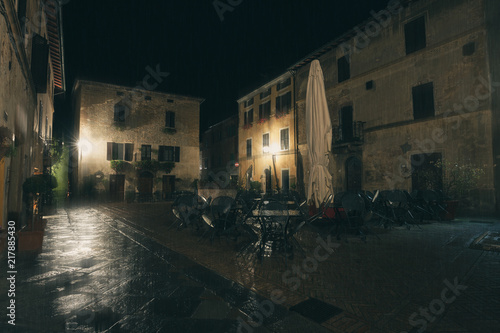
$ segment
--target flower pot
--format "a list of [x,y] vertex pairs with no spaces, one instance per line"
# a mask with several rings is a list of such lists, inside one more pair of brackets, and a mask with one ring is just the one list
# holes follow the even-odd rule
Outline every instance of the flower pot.
[[443,220],[448,221],[454,220],[456,215],[456,211],[458,207],[459,201],[457,200],[448,200],[444,201],[446,212],[442,212],[439,217]]

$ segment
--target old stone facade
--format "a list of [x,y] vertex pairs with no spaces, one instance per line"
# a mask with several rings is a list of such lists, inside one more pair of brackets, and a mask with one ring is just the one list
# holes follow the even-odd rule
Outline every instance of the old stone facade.
[[76,118],[75,134],[79,141],[74,157],[74,165],[77,170],[74,174],[74,191],[83,196],[102,196],[117,200],[123,200],[125,192],[138,195],[138,199],[151,200],[154,194],[156,199],[168,199],[174,191],[191,189],[193,181],[199,178],[199,119],[200,105],[203,99],[90,81],[76,80],[73,92],[74,106]]
[[[470,193],[475,213],[491,213],[499,210],[500,186],[499,152],[500,148],[499,123],[499,41],[500,24],[497,18],[500,13],[500,3],[492,0],[459,0],[453,1],[422,0],[418,1],[391,1],[386,10],[374,14],[364,23],[309,55],[289,68],[295,72],[296,107],[299,119],[305,119],[305,99],[310,62],[315,58],[320,61],[324,73],[326,94],[334,133],[329,169],[333,177],[334,191],[353,190],[404,189],[411,191],[422,186],[414,175],[415,171],[440,159],[459,165],[471,165],[485,170],[477,185]],[[307,182],[308,173],[305,122],[299,122],[298,133],[299,152],[304,158],[304,176]],[[440,183],[448,177],[446,170],[440,169]]]
[[42,173],[50,173],[49,151],[52,137],[52,122],[54,110],[54,98],[65,91],[62,42],[62,19],[60,3],[56,1],[24,0],[0,0],[0,82],[0,216],[2,220],[0,227],[6,228],[7,218],[16,220],[18,228],[25,223],[24,218],[29,209],[23,203],[22,185],[28,177]]
[[238,178],[238,168],[234,165],[238,160],[238,115],[235,115],[212,126],[202,134],[202,140],[200,148],[201,156],[200,164],[202,185],[207,186],[221,188],[226,188],[236,183]]
[[260,189],[265,192],[288,190],[297,186],[297,174],[296,117],[294,105],[294,79],[291,73],[287,72],[272,80],[238,99],[239,113],[239,179],[242,187],[249,187],[250,182],[260,182]]

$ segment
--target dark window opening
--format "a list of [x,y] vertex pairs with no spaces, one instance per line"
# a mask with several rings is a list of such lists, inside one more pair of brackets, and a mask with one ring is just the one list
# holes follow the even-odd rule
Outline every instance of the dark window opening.
[[338,59],[338,83],[340,83],[349,79],[350,77],[350,67],[349,62],[346,56],[344,56]]
[[47,40],[38,34],[34,34],[32,38],[31,70],[32,75],[35,87],[37,93],[45,93],[47,92],[49,68],[48,64],[49,58],[49,45]]
[[414,119],[420,119],[435,116],[434,104],[433,83],[431,82],[426,84],[420,85],[412,88],[413,104],[413,111]]
[[152,99],[151,96],[145,96],[144,99],[148,101],[150,101]]
[[365,85],[366,86],[366,90],[372,90],[374,87],[374,81],[372,80],[368,81],[367,81]]
[[132,161],[133,159],[134,144],[132,143],[126,143],[125,146],[125,160],[128,161]]
[[158,160],[160,161],[167,162],[180,162],[180,147],[172,146],[159,146],[158,156]]
[[287,92],[286,94],[276,97],[276,113],[278,117],[289,113],[291,109],[291,92]]
[[167,99],[167,103],[174,103],[174,100],[171,99]]
[[341,141],[347,142],[352,141],[354,137],[353,128],[353,107],[351,106],[344,106],[340,111],[340,137]]
[[141,148],[141,160],[151,160],[151,145],[142,145]]
[[475,50],[475,42],[472,42],[465,44],[462,49],[463,56],[470,56],[474,54]]
[[289,78],[284,81],[278,83],[277,86],[277,91],[278,91],[287,87],[291,84],[291,78]]
[[119,91],[115,93],[118,95],[116,96],[124,96],[124,92]]
[[125,122],[126,118],[126,107],[125,105],[117,104],[114,107],[114,121],[117,122]]
[[244,125],[248,125],[252,123],[253,123],[253,109],[248,110],[250,111],[245,112],[244,117]]
[[268,102],[259,105],[259,120],[265,119],[269,119],[270,117],[270,113],[271,105],[269,100]]
[[406,24],[404,29],[405,33],[405,40],[406,54],[410,54],[426,47],[426,41],[425,20],[423,16],[422,16]]
[[270,96],[271,92],[271,88],[268,89],[260,94],[260,99],[263,99],[269,96]]
[[170,128],[175,128],[175,112],[170,111],[166,111],[165,126],[165,127]]
[[253,105],[254,101],[254,98],[253,97],[248,100],[244,102],[244,106],[247,107]]
[[247,139],[246,144],[246,154],[247,158],[253,157],[252,156],[252,139]]

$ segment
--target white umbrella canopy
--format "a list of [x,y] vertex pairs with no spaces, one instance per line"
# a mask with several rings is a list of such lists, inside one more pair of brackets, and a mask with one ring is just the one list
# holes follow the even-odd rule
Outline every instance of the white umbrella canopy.
[[323,71],[318,60],[314,60],[311,64],[308,81],[306,99],[306,134],[308,146],[308,152],[310,163],[310,173],[308,185],[307,198],[309,202],[312,197],[317,208],[329,194],[333,194],[332,185],[332,177],[328,170],[328,165],[329,161],[328,154],[331,148],[332,134],[332,127],[325,94]]

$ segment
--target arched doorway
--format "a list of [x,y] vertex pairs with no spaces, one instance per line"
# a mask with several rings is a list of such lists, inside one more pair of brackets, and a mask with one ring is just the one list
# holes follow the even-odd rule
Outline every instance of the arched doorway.
[[139,200],[142,201],[151,201],[152,199],[153,183],[154,176],[151,172],[147,171],[142,171],[139,176],[139,184],[138,188],[139,192]]
[[346,191],[360,191],[362,188],[362,163],[358,157],[354,156],[347,159],[345,167],[346,177]]

